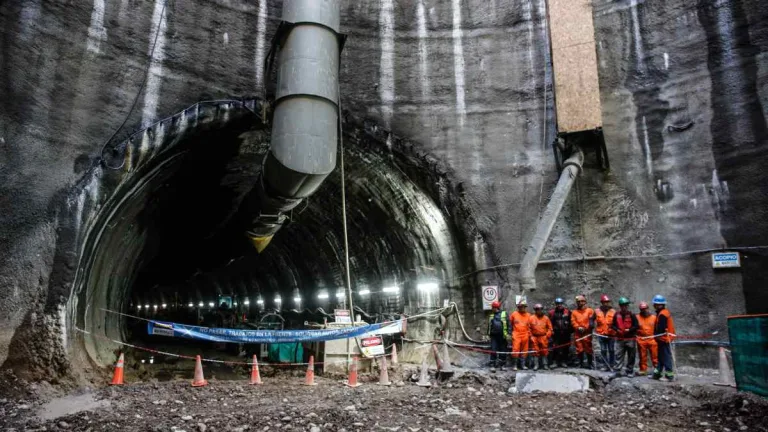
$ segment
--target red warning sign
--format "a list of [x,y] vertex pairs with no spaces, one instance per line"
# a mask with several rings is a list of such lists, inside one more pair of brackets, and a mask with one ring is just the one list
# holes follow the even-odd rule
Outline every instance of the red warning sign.
[[373,337],[367,337],[361,339],[361,348],[362,354],[366,357],[371,357],[385,354],[385,351],[382,338],[377,336]]

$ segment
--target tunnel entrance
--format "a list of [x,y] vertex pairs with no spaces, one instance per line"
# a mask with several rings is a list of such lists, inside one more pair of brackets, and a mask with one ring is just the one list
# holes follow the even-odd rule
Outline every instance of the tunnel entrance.
[[[308,322],[319,322],[344,300],[336,295],[345,286],[340,175],[335,171],[316,194],[293,211],[290,221],[262,254],[258,254],[242,233],[240,221],[249,216],[240,202],[253,185],[269,147],[269,132],[258,116],[259,101],[220,101],[198,104],[135,134],[120,147],[117,159],[93,167],[70,193],[63,216],[53,282],[68,299],[62,318],[64,344],[72,364],[103,366],[113,363],[120,341],[147,341],[146,319],[222,326],[220,304],[225,301],[235,322],[258,322],[266,315],[276,311],[287,326],[301,326]],[[475,270],[469,245],[476,245],[477,229],[460,194],[434,159],[414,152],[412,143],[395,137],[374,124],[347,116],[344,127],[350,264],[355,305],[368,321],[378,321],[405,312],[412,314],[442,306],[445,300],[472,305],[479,302],[474,292],[460,289],[464,280],[458,276]],[[430,293],[418,289],[428,285]]]

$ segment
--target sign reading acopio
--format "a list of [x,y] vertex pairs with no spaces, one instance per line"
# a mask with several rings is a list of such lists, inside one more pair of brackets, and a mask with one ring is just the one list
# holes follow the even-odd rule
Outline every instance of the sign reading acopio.
[[712,253],[712,267],[716,269],[721,268],[737,268],[741,267],[740,258],[740,254],[737,252],[724,252],[720,253]]

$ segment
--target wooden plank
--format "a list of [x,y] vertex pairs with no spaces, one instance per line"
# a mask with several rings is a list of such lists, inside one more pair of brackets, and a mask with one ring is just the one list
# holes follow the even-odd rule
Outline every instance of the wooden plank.
[[595,129],[602,126],[602,112],[599,91],[599,82],[591,0],[548,0],[549,23],[552,45],[558,130],[561,134]]

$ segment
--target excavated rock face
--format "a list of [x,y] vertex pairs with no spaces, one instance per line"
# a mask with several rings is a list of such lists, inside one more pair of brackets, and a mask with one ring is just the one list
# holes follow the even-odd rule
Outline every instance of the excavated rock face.
[[[104,309],[125,311],[136,305],[161,303],[178,291],[185,301],[209,300],[219,292],[288,300],[298,291],[308,307],[331,307],[315,297],[345,284],[339,173],[334,173],[259,257],[243,243],[236,222],[243,217],[239,200],[252,187],[269,144],[268,127],[262,121],[260,96],[267,77],[261,67],[280,16],[281,1],[133,2],[18,0],[0,5],[0,69],[2,73],[0,124],[0,363],[33,376],[66,375],[91,362],[108,363],[115,347],[100,338],[122,339],[127,322]],[[545,0],[351,0],[343,3],[342,29],[349,37],[343,50],[341,75],[352,287],[376,291],[395,282],[403,288],[401,296],[355,297],[365,311],[418,313],[447,299],[458,302],[471,337],[483,319],[478,286],[488,283],[501,286],[505,300],[510,298],[519,262],[557,175],[550,145],[555,133]],[[530,296],[546,304],[556,295],[609,293],[647,301],[655,292],[667,295],[681,333],[698,334],[724,327],[724,316],[765,308],[763,249],[747,250],[741,271],[712,272],[709,254],[687,251],[768,244],[763,162],[767,136],[764,110],[768,7],[759,1],[599,0],[593,2],[606,139],[612,168],[607,174],[587,167],[562,213],[543,259],[568,261],[541,265],[537,272],[540,290]],[[415,289],[424,280],[441,282],[437,294],[425,296]],[[415,326],[416,336],[429,336],[436,323]],[[461,331],[449,319],[448,337],[459,340]],[[582,255],[612,258],[582,262]],[[235,99],[194,105],[198,100]]]

